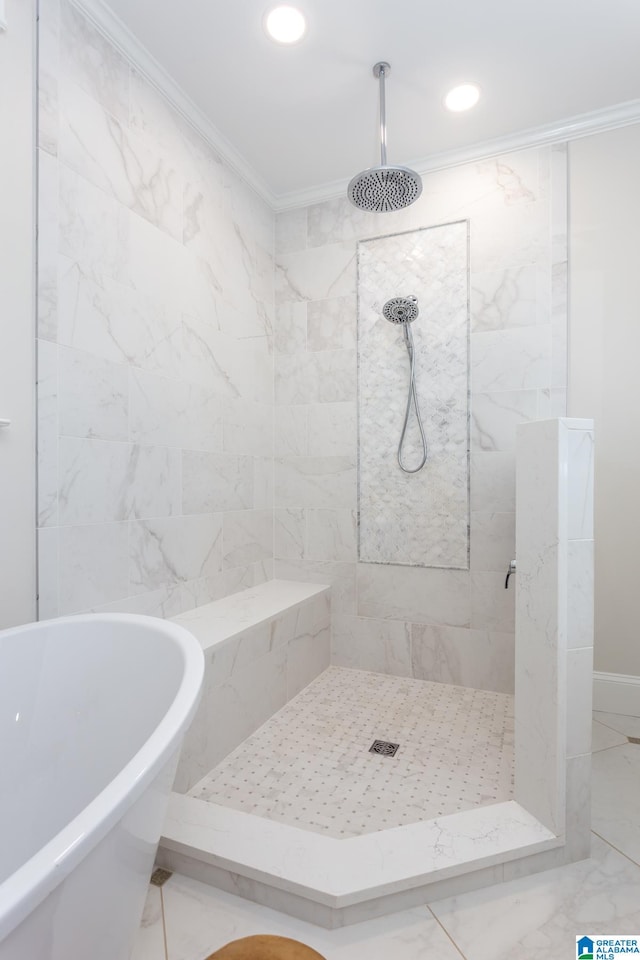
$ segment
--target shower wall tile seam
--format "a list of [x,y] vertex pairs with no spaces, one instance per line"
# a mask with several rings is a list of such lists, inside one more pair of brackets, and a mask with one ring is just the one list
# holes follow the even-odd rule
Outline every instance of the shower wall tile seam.
[[[93,189],[98,191],[112,203],[117,203],[113,195],[104,188],[97,184],[88,177],[79,172],[60,156],[58,153],[55,159],[59,168],[64,168],[70,174],[71,174]],[[129,211],[132,215],[136,216],[135,211]]]

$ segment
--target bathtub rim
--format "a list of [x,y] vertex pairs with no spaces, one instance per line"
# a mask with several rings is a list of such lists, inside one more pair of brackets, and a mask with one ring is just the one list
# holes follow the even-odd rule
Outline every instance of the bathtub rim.
[[45,899],[101,841],[150,785],[179,747],[179,742],[193,717],[201,695],[204,673],[204,656],[198,640],[185,628],[160,618],[130,614],[82,614],[31,623],[1,631],[0,638],[44,630],[48,626],[106,624],[136,626],[162,634],[174,641],[182,655],[183,673],[177,690],[162,718],[151,734],[110,782],[67,824],[0,885],[0,943],[42,903]]

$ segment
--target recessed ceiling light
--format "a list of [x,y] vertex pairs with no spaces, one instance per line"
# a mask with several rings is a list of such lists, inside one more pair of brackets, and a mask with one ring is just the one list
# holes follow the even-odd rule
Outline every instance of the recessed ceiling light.
[[295,6],[281,5],[272,9],[265,17],[265,28],[269,36],[278,43],[287,44],[293,44],[300,40],[306,31],[306,22],[302,13]]
[[444,101],[445,105],[450,111],[459,112],[467,110],[476,105],[480,97],[480,89],[475,83],[463,83],[453,88],[446,96]]

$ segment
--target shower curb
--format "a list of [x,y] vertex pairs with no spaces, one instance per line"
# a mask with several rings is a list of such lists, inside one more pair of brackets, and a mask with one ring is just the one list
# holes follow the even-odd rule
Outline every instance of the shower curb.
[[550,868],[565,862],[564,838],[555,836],[515,801],[494,804],[424,822],[340,840],[193,798],[173,793],[157,859],[158,864],[237,895],[327,928],[341,927]]

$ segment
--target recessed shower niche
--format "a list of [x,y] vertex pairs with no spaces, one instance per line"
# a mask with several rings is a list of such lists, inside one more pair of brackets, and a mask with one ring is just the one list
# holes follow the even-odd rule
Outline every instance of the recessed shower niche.
[[[358,246],[358,467],[359,559],[364,562],[469,569],[469,346],[468,221],[462,221],[361,241]],[[383,308],[392,298],[417,299],[418,315],[411,322],[389,322]],[[412,351],[415,382],[400,465],[398,453],[408,401]],[[416,407],[420,410],[426,443],[426,460],[420,469],[424,454]]]

